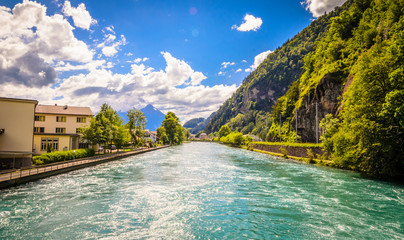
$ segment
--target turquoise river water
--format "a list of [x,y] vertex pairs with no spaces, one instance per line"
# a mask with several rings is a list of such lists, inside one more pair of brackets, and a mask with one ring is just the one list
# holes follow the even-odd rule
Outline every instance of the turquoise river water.
[[404,186],[361,178],[357,173],[311,165],[213,143],[188,143],[139,155],[56,176],[0,191],[0,239],[210,239],[404,239]]

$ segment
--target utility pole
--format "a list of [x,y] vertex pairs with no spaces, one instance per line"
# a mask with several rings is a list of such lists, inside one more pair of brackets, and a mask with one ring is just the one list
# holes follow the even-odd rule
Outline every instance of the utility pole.
[[315,129],[316,133],[315,131],[316,137],[316,143],[318,143],[318,104],[316,101],[316,131]]
[[282,142],[281,131],[281,114],[278,116],[280,117],[279,124],[280,125],[279,130],[280,138],[280,142]]
[[296,142],[298,142],[297,126],[297,108],[295,111],[295,121],[296,129],[295,127],[296,135]]

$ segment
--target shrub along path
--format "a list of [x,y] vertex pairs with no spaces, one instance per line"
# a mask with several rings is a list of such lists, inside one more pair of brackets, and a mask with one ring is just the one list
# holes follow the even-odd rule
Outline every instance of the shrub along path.
[[12,170],[0,173],[0,189],[6,188],[47,177],[71,171],[106,162],[130,156],[163,148],[168,147],[168,145],[161,146],[152,148],[144,148],[126,152],[120,152],[102,155],[97,155],[92,157],[84,158],[73,160],[60,162],[27,168],[17,169]]

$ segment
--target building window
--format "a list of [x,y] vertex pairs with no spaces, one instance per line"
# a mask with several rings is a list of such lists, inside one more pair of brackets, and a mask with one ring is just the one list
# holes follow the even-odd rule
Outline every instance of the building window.
[[56,116],[56,122],[66,122],[66,117],[64,116]]
[[89,143],[79,143],[79,149],[88,148],[89,148]]
[[38,121],[45,121],[45,116],[35,116],[35,119],[33,120]]
[[48,147],[52,150],[53,150],[57,151],[58,149],[58,138],[41,138],[41,149],[42,151],[46,151]]
[[46,150],[47,144],[47,139],[46,138],[42,138],[41,141],[41,149],[42,151]]
[[86,117],[77,117],[77,123],[86,123]]
[[56,128],[56,133],[66,133],[66,128]]
[[44,133],[44,127],[34,127],[34,133]]

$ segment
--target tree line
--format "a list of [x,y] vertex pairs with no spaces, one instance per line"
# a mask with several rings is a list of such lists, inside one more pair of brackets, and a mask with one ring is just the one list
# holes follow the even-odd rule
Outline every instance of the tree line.
[[[97,145],[109,147],[114,144],[117,149],[130,145],[135,147],[144,146],[153,146],[153,142],[151,140],[147,141],[145,139],[145,135],[147,119],[142,111],[135,109],[131,109],[127,112],[128,122],[126,123],[112,107],[105,102],[101,107],[99,112],[91,119],[89,126],[81,129],[82,138],[93,145]],[[168,112],[165,117],[161,125],[157,130],[157,134],[158,144],[181,144],[186,138],[186,133],[181,126],[179,119],[173,112]]]

